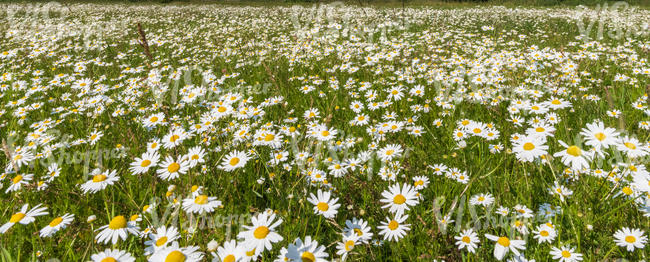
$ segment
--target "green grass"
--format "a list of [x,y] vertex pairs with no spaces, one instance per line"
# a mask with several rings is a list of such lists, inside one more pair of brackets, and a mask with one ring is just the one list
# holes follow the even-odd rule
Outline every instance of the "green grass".
[[[358,170],[337,179],[328,174],[328,182],[341,207],[333,220],[315,214],[307,198],[320,187],[306,183],[306,166],[287,162],[291,170],[268,164],[273,148],[252,145],[254,140],[234,144],[234,134],[242,124],[250,125],[252,134],[267,123],[296,128],[300,136],[284,138],[281,148],[294,157],[300,150],[313,153],[313,167],[327,172],[326,159],[342,160],[368,149],[369,145],[399,144],[408,152],[398,160],[399,174],[396,182],[412,184],[414,176],[428,176],[431,184],[418,192],[424,198],[408,212],[411,229],[399,242],[385,242],[381,245],[359,244],[348,258],[353,261],[429,261],[433,259],[452,261],[491,261],[494,244],[484,233],[526,239],[526,258],[549,261],[551,247],[572,246],[588,261],[623,258],[633,260],[647,259],[648,247],[630,253],[615,246],[613,233],[623,227],[647,229],[650,224],[637,205],[619,193],[630,183],[631,176],[622,177],[622,185],[584,173],[576,179],[562,173],[566,167],[558,156],[547,162],[523,163],[512,152],[512,135],[526,133],[526,128],[513,125],[507,108],[515,99],[531,99],[531,95],[516,94],[513,90],[521,86],[542,92],[542,102],[551,98],[550,86],[565,87],[573,107],[554,111],[560,120],[553,137],[548,137],[549,155],[565,150],[559,140],[587,149],[579,130],[596,120],[647,143],[650,134],[637,125],[649,117],[631,105],[645,94],[649,75],[632,75],[633,68],[648,68],[648,51],[639,46],[649,41],[642,37],[616,39],[608,37],[598,42],[604,49],[582,48],[573,7],[533,8],[518,11],[488,8],[490,4],[450,3],[433,4],[408,1],[414,7],[403,17],[397,2],[364,11],[348,6],[333,17],[340,22],[346,18],[361,26],[390,21],[408,26],[386,32],[387,43],[375,34],[369,44],[375,50],[345,38],[300,42],[292,22],[290,9],[262,4],[249,7],[235,3],[227,5],[96,4],[71,6],[61,16],[45,26],[64,25],[67,33],[100,21],[101,36],[84,39],[67,35],[55,41],[39,37],[34,28],[25,35],[0,38],[0,52],[16,50],[17,56],[0,60],[1,72],[11,73],[13,80],[2,82],[11,85],[23,79],[29,88],[47,83],[59,74],[67,74],[66,84],[33,93],[14,87],[2,92],[1,135],[11,148],[28,145],[26,138],[34,129],[29,125],[49,118],[62,121],[47,131],[56,143],[88,138],[94,129],[105,134],[96,145],[82,144],[53,149],[53,161],[60,160],[61,174],[43,191],[36,190],[36,182],[47,178],[47,165],[22,166],[20,173],[34,173],[34,180],[17,192],[4,193],[15,174],[5,172],[0,193],[5,201],[0,204],[0,223],[5,223],[23,204],[48,206],[48,214],[27,225],[15,225],[0,237],[1,261],[32,261],[56,258],[65,261],[88,261],[91,255],[109,248],[125,250],[144,262],[144,239],[133,236],[114,245],[95,243],[96,229],[109,223],[114,216],[141,214],[140,227],[165,225],[178,227],[182,237],[178,240],[181,246],[196,245],[205,253],[210,239],[221,244],[241,231],[242,224],[250,225],[248,218],[269,208],[285,221],[276,230],[284,239],[257,260],[271,261],[296,238],[312,237],[325,247],[330,259],[337,258],[335,246],[347,219],[364,218],[378,237],[380,223],[393,217],[380,201],[382,192],[395,182],[385,181],[377,174],[383,163],[375,157]],[[171,181],[161,180],[152,169],[144,175],[131,175],[129,164],[146,151],[147,142],[163,137],[172,130],[166,126],[148,130],[137,120],[162,111],[168,120],[188,129],[210,110],[198,103],[181,103],[172,99],[173,87],[159,102],[154,95],[155,87],[144,81],[153,61],[161,64],[151,69],[167,66],[175,69],[195,65],[201,68],[178,81],[171,80],[167,71],[161,81],[173,86],[202,85],[201,74],[210,70],[217,78],[234,73],[240,74],[217,85],[243,92],[253,107],[274,96],[282,96],[286,102],[261,108],[266,113],[258,119],[239,120],[230,117],[214,122],[215,132],[194,136],[173,149],[160,149],[161,161],[167,156],[179,157],[198,144],[206,150],[206,162]],[[372,125],[384,122],[381,116],[392,111],[404,122],[411,119],[426,132],[417,138],[404,131],[387,134],[384,141],[372,137],[364,127],[347,124],[357,115],[348,107],[354,100],[365,101],[359,87],[361,81],[371,82],[381,101],[386,101],[390,87],[424,85],[426,96],[401,99],[384,108],[363,111],[373,120]],[[484,85],[441,86],[427,79],[426,70],[411,83],[395,78],[406,70],[416,70],[412,60],[426,61],[428,69],[441,69],[447,74],[459,67],[447,65],[455,55],[464,57],[463,68],[477,67],[470,63],[501,55],[523,58],[521,67],[505,67],[498,70],[504,79],[502,86]],[[562,208],[562,213],[548,219],[556,226],[558,236],[552,244],[539,243],[530,235],[518,234],[511,224],[488,224],[498,206],[524,205],[536,212],[545,203]],[[192,185],[203,186],[204,192],[222,201],[223,206],[209,216],[216,224],[189,233],[192,216],[171,204],[189,196]],[[524,67],[533,63],[527,50],[534,45],[551,53],[575,56],[586,50],[599,53],[599,60],[573,59],[579,71],[590,72],[590,76],[578,75],[582,82],[574,87],[561,73],[562,59],[547,59],[548,64],[534,72]],[[78,91],[70,86],[84,77],[116,89],[105,90],[104,112],[95,115],[51,113],[60,106],[66,113],[78,108]],[[311,108],[319,109],[321,123],[340,132],[333,141],[358,140],[350,149],[338,151],[307,137],[309,121],[302,114]],[[493,124],[500,134],[495,142],[472,136],[462,149],[452,137],[459,121],[464,119]],[[77,186],[91,179],[89,172],[96,168],[116,170],[121,180],[96,194],[84,194]],[[245,167],[228,173],[218,168],[226,154],[233,150],[257,150],[256,155]],[[475,255],[454,246],[459,230],[482,224],[478,232],[481,243]],[[76,215],[73,223],[50,238],[39,238],[38,231],[64,212]],[[467,172],[470,183],[463,184],[446,177],[434,175],[430,165],[441,164]],[[646,164],[646,158],[617,157],[614,149],[600,167],[597,160],[590,163],[591,169],[602,168],[608,172],[618,163]],[[43,102],[40,109],[29,110],[22,123],[8,103],[26,96],[25,105]],[[504,97],[496,106],[469,101],[469,91],[500,94]],[[491,208],[469,207],[469,197],[486,192],[497,198]],[[379,52],[399,51],[396,58],[363,67],[366,56]],[[312,76],[326,81],[307,95],[299,90],[306,84],[290,78]],[[564,202],[547,192],[556,181],[575,192]],[[138,42],[137,23],[142,23],[154,60],[149,61]],[[97,156],[71,162],[70,157],[115,150],[121,153],[97,162]],[[109,65],[88,64],[85,71],[75,76],[74,63],[98,58]],[[28,57],[33,44],[53,52],[53,56]],[[636,61],[607,59],[608,55],[637,54]],[[355,72],[331,69],[348,62],[360,69]],[[444,229],[438,221],[447,213],[456,221]],[[522,220],[530,231],[548,220]],[[613,81],[618,73],[637,79],[637,83]],[[444,109],[433,100],[437,97],[454,105],[454,109]],[[38,84],[30,73],[42,69],[44,82]],[[265,92],[249,92],[248,85],[267,85]],[[73,48],[97,40],[100,49]],[[505,148],[501,153],[490,153],[489,145],[502,144]],[[335,77],[341,86],[338,90],[328,88],[330,77]],[[623,118],[608,117],[607,110],[620,109]],[[33,24],[20,19],[7,23],[7,27]],[[430,112],[413,112],[412,105],[429,106]],[[142,214],[143,206],[156,203],[152,213]],[[313,29],[312,20],[302,17],[300,24]],[[124,116],[110,115],[119,108],[129,110]],[[142,72],[124,73],[124,68],[142,68]],[[587,101],[583,95],[597,95],[600,101]],[[357,81],[353,88],[344,88],[349,78]],[[170,184],[177,186],[171,197],[166,196]],[[72,57],[69,62],[57,63],[64,55]],[[432,125],[436,119],[443,119],[442,127]],[[37,145],[34,152],[44,152],[44,145]],[[492,31],[482,31],[481,26],[494,26]],[[64,92],[72,94],[69,101],[62,99]],[[288,116],[298,119],[295,123],[286,123]],[[212,95],[207,102],[217,102],[218,96]],[[92,215],[97,217],[93,223],[85,221]],[[462,100],[451,99],[461,91]],[[222,222],[232,217],[238,218],[232,223]],[[531,119],[531,114],[521,113],[522,118]],[[474,76],[461,74],[467,82]],[[12,165],[5,157],[0,164]],[[525,83],[537,79],[543,84]],[[335,50],[326,56],[327,47]]]

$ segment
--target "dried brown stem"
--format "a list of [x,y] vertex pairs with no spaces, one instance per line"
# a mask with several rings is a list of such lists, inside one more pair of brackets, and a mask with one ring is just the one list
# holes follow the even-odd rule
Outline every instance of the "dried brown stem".
[[[145,54],[151,63],[153,60],[153,58],[150,52],[149,46],[146,37],[145,32],[144,32],[140,23],[137,23],[137,26],[138,32],[140,36],[140,44],[143,48]],[[151,67],[150,63],[147,63],[147,67]]]

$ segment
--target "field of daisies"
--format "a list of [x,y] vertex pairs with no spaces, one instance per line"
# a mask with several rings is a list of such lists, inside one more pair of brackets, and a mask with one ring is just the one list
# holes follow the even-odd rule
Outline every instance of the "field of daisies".
[[621,3],[591,7],[519,8],[488,6],[455,8],[358,6],[339,3],[293,6],[114,4],[41,4],[2,4],[0,28],[0,134],[2,141],[0,189],[0,261],[426,261],[561,261],[646,260],[650,252],[648,237],[650,222],[650,97],[650,11]]

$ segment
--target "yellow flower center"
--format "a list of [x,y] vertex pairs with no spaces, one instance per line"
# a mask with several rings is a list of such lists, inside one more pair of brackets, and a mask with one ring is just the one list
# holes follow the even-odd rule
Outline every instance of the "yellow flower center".
[[150,165],[151,163],[151,161],[147,159],[146,159],[142,161],[141,166],[142,167],[146,167]]
[[266,142],[272,141],[275,137],[273,134],[267,134],[264,139]]
[[223,262],[235,262],[236,260],[234,255],[230,254],[231,255],[227,255],[223,260]]
[[229,163],[232,167],[233,166],[237,165],[240,161],[240,159],[236,157],[235,157],[233,158],[229,161]]
[[98,183],[106,180],[107,178],[107,176],[103,174],[99,174],[94,176],[93,177],[92,181],[96,183]]
[[510,240],[506,237],[500,237],[497,241],[498,244],[505,247],[509,247],[510,245]]
[[557,99],[553,100],[551,103],[554,105],[560,105],[561,103],[561,101]]
[[54,227],[60,224],[63,220],[63,218],[62,217],[58,217],[54,219],[49,223],[49,224],[50,227]]
[[170,142],[174,142],[180,138],[178,135],[172,135],[170,138]]
[[253,250],[249,251],[246,252],[246,256],[249,256],[250,257],[254,255],[255,253],[255,249],[256,251],[255,247]]
[[18,175],[16,176],[12,179],[12,183],[15,184],[16,184],[22,181],[23,177],[22,175]]
[[524,144],[523,147],[524,150],[529,151],[533,150],[535,147],[536,146],[532,143],[528,142]]
[[127,223],[125,217],[120,215],[121,216],[117,216],[112,219],[109,224],[109,228],[114,230],[119,229],[125,228]]
[[200,195],[195,198],[194,203],[201,205],[202,205],[206,204],[208,200],[208,196],[206,195]]
[[636,238],[635,237],[630,235],[631,236],[627,236],[626,235],[625,240],[627,243],[632,243],[636,242]]
[[17,223],[23,219],[26,215],[27,214],[21,213],[17,213],[13,215],[12,215],[9,221],[11,223]]
[[107,257],[103,259],[99,262],[117,262],[117,260],[115,258],[111,257]]
[[476,128],[472,131],[476,134],[481,133],[481,129],[477,128]]
[[306,251],[301,254],[302,262],[312,262],[316,261],[316,259],[313,253],[309,252]]
[[546,130],[542,127],[537,127],[535,130],[540,133],[545,131]]
[[549,236],[549,232],[545,230],[542,231],[541,230],[539,234],[544,237],[545,237]]
[[396,204],[400,205],[405,203],[406,202],[406,198],[402,194],[398,194],[394,197],[393,202]]
[[386,151],[386,155],[390,156],[390,155],[394,154],[394,150],[391,149],[391,150]]
[[165,260],[165,262],[183,262],[186,260],[186,256],[181,252],[177,250],[174,250],[168,254]]
[[628,148],[634,150],[636,149],[636,145],[633,143],[629,142],[625,142],[624,145]]
[[467,236],[463,236],[461,240],[463,241],[461,242],[470,243],[470,238]]
[[317,204],[317,209],[322,212],[325,212],[329,210],[329,206],[328,204],[324,202],[321,202]]
[[392,230],[394,230],[398,228],[399,224],[397,221],[393,220],[392,219],[388,225],[388,228]]
[[152,122],[157,122],[158,121],[158,117],[154,116],[150,118],[149,121]]
[[174,162],[170,164],[167,169],[169,173],[173,173],[177,172],[180,168],[180,165],[178,163]]
[[568,258],[571,257],[571,253],[569,251],[565,250],[563,250],[562,253],[561,253],[564,258]]
[[220,106],[217,110],[218,112],[222,113],[226,111],[228,109],[226,107],[222,106]]
[[155,244],[158,248],[159,247],[167,243],[168,239],[166,236],[164,236],[160,238],[155,242]]
[[268,227],[264,226],[259,226],[261,227],[256,228],[253,234],[255,238],[260,239],[264,239],[268,235],[270,231]]
[[567,148],[566,153],[568,154],[576,157],[581,155],[581,149],[576,146],[571,146]]
[[606,137],[606,135],[604,133],[600,132],[598,133],[597,133],[594,135],[596,139],[600,140],[598,141],[603,141]]
[[345,243],[345,247],[346,251],[349,251],[353,249],[355,244],[354,245],[354,241],[350,240],[347,240]]
[[329,136],[330,132],[327,130],[325,130],[321,132],[321,136],[325,137]]
[[633,192],[633,190],[629,187],[627,186],[623,188],[622,191],[623,193],[627,195],[631,195]]

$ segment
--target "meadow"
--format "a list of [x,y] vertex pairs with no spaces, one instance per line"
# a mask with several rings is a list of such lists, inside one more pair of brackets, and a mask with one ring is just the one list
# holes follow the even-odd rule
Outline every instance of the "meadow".
[[466,4],[451,6],[379,6],[342,3],[287,5],[270,5],[75,3],[42,2],[3,4],[0,16],[0,128],[3,156],[0,161],[0,261],[497,261],[583,261],[646,260],[650,252],[647,241],[650,212],[650,108],[650,10],[622,2],[585,7],[526,7]]

